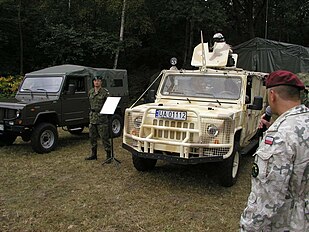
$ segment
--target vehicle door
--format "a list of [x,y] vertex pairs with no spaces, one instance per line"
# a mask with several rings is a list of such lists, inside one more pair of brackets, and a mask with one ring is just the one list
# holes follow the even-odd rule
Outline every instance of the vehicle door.
[[89,110],[90,106],[87,93],[86,80],[87,76],[75,75],[71,75],[66,77],[62,94],[62,105],[61,103],[62,111],[62,125],[71,125],[88,124],[89,120]]
[[[263,97],[263,101],[265,102],[266,93],[266,89],[264,85],[263,84],[263,80],[259,77],[255,75],[253,75],[248,77],[247,82],[246,96],[247,100],[246,101],[247,105],[252,104],[253,104],[253,100],[255,96],[259,96]],[[256,133],[259,121],[261,116],[264,112],[262,108],[262,110],[256,110],[248,109],[247,107],[246,114],[246,135],[249,139],[250,138]]]

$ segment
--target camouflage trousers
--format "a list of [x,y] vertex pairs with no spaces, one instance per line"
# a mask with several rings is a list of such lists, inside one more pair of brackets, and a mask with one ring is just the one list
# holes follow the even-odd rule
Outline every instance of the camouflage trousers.
[[102,139],[102,143],[106,152],[110,152],[111,150],[111,144],[109,138],[108,124],[89,124],[89,134],[91,146],[92,150],[93,148],[97,148],[97,141],[99,137]]

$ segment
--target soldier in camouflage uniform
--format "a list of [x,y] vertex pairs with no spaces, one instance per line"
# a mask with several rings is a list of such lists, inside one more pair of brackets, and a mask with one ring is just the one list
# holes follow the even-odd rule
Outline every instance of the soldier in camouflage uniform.
[[101,77],[95,77],[93,81],[94,86],[89,92],[90,112],[89,116],[90,120],[89,129],[89,134],[92,154],[88,157],[84,159],[89,160],[97,160],[97,138],[101,137],[103,145],[105,149],[106,153],[106,159],[105,163],[110,163],[111,159],[111,144],[109,140],[108,121],[107,116],[100,114],[100,112],[105,102],[105,101],[109,94],[107,90],[102,87],[102,82]]
[[309,110],[306,106],[301,104],[300,97],[300,93],[304,86],[297,76],[292,73],[285,71],[277,71],[270,74],[266,81],[266,86],[268,90],[268,101],[272,111],[279,116],[266,132],[255,155],[255,161],[252,168],[252,188],[248,200],[247,206],[241,216],[240,225],[242,231],[302,231],[300,232],[309,231]]

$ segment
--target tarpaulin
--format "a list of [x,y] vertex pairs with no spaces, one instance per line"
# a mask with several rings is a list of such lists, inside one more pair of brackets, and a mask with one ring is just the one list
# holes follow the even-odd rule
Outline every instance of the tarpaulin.
[[309,48],[303,46],[292,44],[275,41],[256,37],[255,38],[233,47],[233,53],[238,54],[237,67],[242,68],[246,70],[253,71],[267,72],[268,73],[277,70],[286,70],[290,71],[294,73],[309,73]]

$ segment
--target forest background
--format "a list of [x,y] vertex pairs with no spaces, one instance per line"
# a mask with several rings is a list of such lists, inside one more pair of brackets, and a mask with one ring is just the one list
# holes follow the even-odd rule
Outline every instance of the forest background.
[[[237,45],[254,37],[258,37],[306,46],[309,46],[309,1],[287,0],[123,0],[0,0],[0,76],[22,74],[50,66],[64,64],[74,64],[94,67],[115,68],[127,69],[132,83],[139,85],[137,89],[144,89],[149,82],[151,75],[164,68],[169,68],[169,61],[171,57],[178,57],[178,68],[189,68],[193,49],[201,40],[200,35],[202,30],[205,41],[210,41],[214,33],[219,32],[223,33],[228,43],[232,45]],[[119,33],[122,28],[123,34]]]

